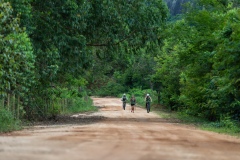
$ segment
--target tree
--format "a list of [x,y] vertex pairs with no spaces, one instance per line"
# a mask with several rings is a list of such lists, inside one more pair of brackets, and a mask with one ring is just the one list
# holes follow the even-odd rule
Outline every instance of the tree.
[[[49,113],[50,108],[54,109],[56,105],[55,102],[63,90],[67,88],[69,92],[74,93],[73,88],[77,87],[82,88],[87,84],[86,79],[97,84],[95,80],[99,81],[95,74],[99,71],[99,67],[95,72],[94,66],[99,66],[104,69],[104,75],[108,78],[114,75],[117,70],[125,71],[129,65],[129,61],[130,53],[136,54],[140,54],[140,50],[150,43],[158,44],[160,42],[158,35],[167,18],[167,10],[166,6],[161,0],[139,1],[116,1],[106,0],[102,1],[98,0],[94,1],[82,0],[25,0],[21,1],[13,0],[9,0],[13,7],[13,16],[21,18],[20,26],[26,28],[26,32],[32,43],[35,60],[34,64],[36,83],[30,87],[30,91],[29,95],[30,99],[26,108],[28,113],[45,115]],[[74,83],[78,78],[83,83]],[[106,67],[102,67],[101,63],[107,63]],[[119,63],[119,62],[123,57],[124,61]],[[88,83],[90,87],[94,85]],[[79,92],[83,91],[79,88]]]
[[[168,15],[166,5],[161,1],[106,1],[96,1],[92,4],[91,17],[89,23],[89,29],[84,32],[87,37],[87,47],[91,49],[97,56],[93,55],[94,63],[93,70],[91,78],[95,84],[103,80],[106,83],[100,85],[102,86],[106,84],[107,80],[100,78],[103,75],[124,87],[127,90],[134,87],[140,87],[142,88],[151,87],[150,82],[150,74],[152,74],[154,62],[153,58],[156,53],[153,48],[158,47],[161,42],[159,35],[165,24]],[[90,86],[95,85],[90,83]],[[101,70],[98,69],[100,65]]]
[[[34,70],[34,66],[35,58],[33,54],[32,46],[29,38],[25,31],[19,25],[20,23],[19,18],[13,18],[13,12],[12,8],[9,3],[0,3],[0,27],[1,25],[0,32],[1,39],[0,48],[0,70],[1,68],[0,75],[1,84],[0,88],[1,98],[5,99],[7,104],[3,104],[14,111],[16,106],[15,105],[15,101],[17,101],[17,117],[19,114],[20,98],[23,98],[30,89],[31,85],[35,83]],[[9,105],[12,97],[13,99],[12,106]],[[24,103],[28,101],[25,97],[25,99],[21,101]],[[15,96],[17,96],[18,100],[15,99]]]
[[159,77],[158,82],[161,82],[162,86],[162,92],[161,94],[163,103],[168,105],[171,108],[177,106],[177,108],[188,114],[205,118],[212,120],[219,120],[222,115],[227,116],[233,116],[238,117],[239,102],[238,83],[237,65],[238,60],[236,52],[238,38],[239,34],[237,29],[238,25],[238,10],[230,7],[234,7],[230,3],[226,3],[226,1],[206,0],[201,0],[194,6],[188,8],[183,20],[179,20],[171,23],[165,33],[167,35],[165,39],[161,54],[157,58],[157,71],[154,77]]

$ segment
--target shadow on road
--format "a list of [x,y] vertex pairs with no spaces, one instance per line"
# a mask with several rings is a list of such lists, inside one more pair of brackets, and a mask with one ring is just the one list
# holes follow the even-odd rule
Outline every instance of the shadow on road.
[[65,115],[63,116],[58,116],[53,119],[48,119],[40,121],[34,123],[33,125],[66,125],[70,124],[75,125],[85,125],[99,122],[105,119],[105,117],[101,116],[83,116],[73,117]]
[[33,123],[35,124],[33,125],[65,125],[69,124],[78,125],[84,125],[101,122],[101,121],[116,122],[122,122],[147,123],[154,123],[152,122],[159,123],[180,123],[180,121],[176,119],[168,119],[158,118],[138,117],[134,118],[122,117],[124,118],[119,117],[113,118],[101,116],[96,116],[94,115],[88,116],[81,115],[77,117],[63,116],[59,116],[54,119],[49,120],[45,120]]
[[142,117],[132,118],[118,118],[120,117],[115,118],[111,118],[107,117],[109,118],[104,118],[105,121],[111,121],[116,122],[114,121],[119,122],[117,121],[124,122],[133,122],[146,123],[150,123],[154,122],[159,123],[180,123],[180,120],[175,119],[171,119],[155,118],[151,118],[145,117],[147,118]]

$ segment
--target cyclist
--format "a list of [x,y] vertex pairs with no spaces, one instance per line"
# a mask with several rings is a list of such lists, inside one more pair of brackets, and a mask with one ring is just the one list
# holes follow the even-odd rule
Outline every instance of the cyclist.
[[147,94],[145,98],[146,105],[147,113],[151,112],[150,111],[150,104],[152,101],[152,100],[149,94]]
[[121,99],[121,100],[123,103],[123,109],[125,110],[127,99],[126,94],[124,93]]

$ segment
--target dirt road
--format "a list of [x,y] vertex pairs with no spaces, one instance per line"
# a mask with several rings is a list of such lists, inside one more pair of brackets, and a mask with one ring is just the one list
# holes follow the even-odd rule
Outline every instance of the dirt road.
[[[199,130],[176,123],[172,123],[160,118],[152,112],[148,113],[143,109],[137,108],[135,113],[131,113],[128,105],[126,110],[122,110],[120,100],[115,98],[94,98],[94,104],[100,108],[100,112],[89,114],[79,114],[72,117],[74,123],[47,125],[36,126],[24,130],[2,135],[0,135],[0,160],[240,160],[240,140],[229,136]],[[82,122],[83,118],[89,120]]]

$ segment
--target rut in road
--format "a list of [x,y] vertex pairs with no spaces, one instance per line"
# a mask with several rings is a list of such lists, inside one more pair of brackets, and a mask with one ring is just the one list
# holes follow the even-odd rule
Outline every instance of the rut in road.
[[[32,128],[0,136],[0,159],[17,160],[30,160],[34,159],[39,160],[63,160],[67,159],[76,160],[118,160],[122,159],[131,160],[157,160],[161,159],[166,160],[191,160],[195,159],[200,160],[204,160],[208,159],[213,160],[240,160],[240,140],[236,138],[224,135],[199,130],[193,127],[171,122],[161,118],[156,114],[152,112],[148,113],[143,108],[136,108],[135,113],[130,113],[130,108],[128,105],[126,110],[122,110],[120,99],[114,98],[93,98],[95,106],[99,106],[99,112],[88,114],[77,114],[72,116],[74,123],[61,123],[53,125],[47,125],[35,126]],[[85,123],[81,122],[84,118],[89,120]]]

